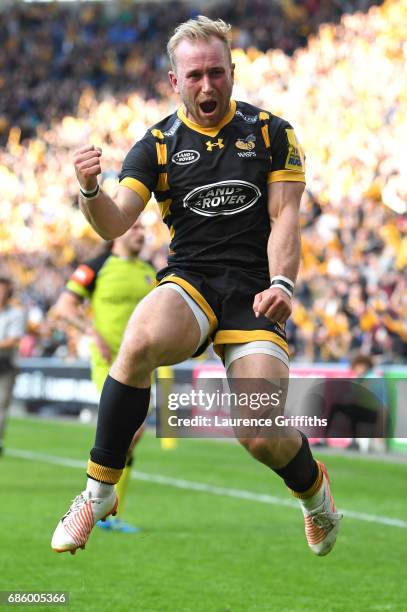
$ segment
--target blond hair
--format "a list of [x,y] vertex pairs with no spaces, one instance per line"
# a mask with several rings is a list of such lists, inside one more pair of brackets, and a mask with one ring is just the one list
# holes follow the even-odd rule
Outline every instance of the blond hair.
[[212,37],[216,37],[223,43],[231,62],[231,54],[230,35],[231,25],[226,23],[221,19],[213,20],[200,14],[197,18],[189,20],[177,26],[172,36],[169,40],[167,46],[167,52],[172,67],[175,71],[176,66],[175,55],[176,48],[182,40],[199,41],[207,41]]

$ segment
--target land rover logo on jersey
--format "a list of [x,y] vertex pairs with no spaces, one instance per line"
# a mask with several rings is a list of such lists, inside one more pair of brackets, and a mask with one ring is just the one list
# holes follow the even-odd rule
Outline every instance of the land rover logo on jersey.
[[185,165],[193,163],[197,161],[200,157],[200,153],[195,150],[182,150],[172,156],[172,160],[175,164],[180,165]]
[[261,196],[260,189],[255,185],[245,181],[233,180],[209,184],[196,188],[189,193],[184,199],[184,207],[189,209],[198,214],[205,216],[211,216],[230,215],[239,213],[249,208],[255,204]]

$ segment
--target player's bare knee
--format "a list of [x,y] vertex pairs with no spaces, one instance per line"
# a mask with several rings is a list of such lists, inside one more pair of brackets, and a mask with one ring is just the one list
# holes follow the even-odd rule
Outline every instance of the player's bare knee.
[[148,377],[156,366],[156,362],[154,345],[152,341],[145,333],[136,338],[127,337],[122,345],[115,363],[112,370],[119,372],[130,381],[142,377]]
[[261,437],[257,438],[239,438],[240,444],[257,460],[268,465],[269,465],[275,461],[278,461],[280,445],[279,442],[279,438],[266,438]]
[[266,442],[264,438],[240,438],[239,441],[250,454],[255,458],[261,461],[261,459],[267,451],[267,446]]

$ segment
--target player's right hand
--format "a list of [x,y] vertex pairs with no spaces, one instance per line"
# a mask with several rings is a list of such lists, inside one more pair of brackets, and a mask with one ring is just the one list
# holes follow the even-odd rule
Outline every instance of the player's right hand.
[[96,189],[97,183],[97,177],[101,172],[101,160],[102,150],[94,145],[87,145],[74,152],[73,159],[76,175],[81,187],[86,191],[90,191]]
[[291,298],[287,296],[287,294],[279,288],[272,286],[262,292],[256,294],[254,299],[253,308],[256,318],[262,315],[269,319],[270,321],[281,324],[285,323],[291,314],[292,308]]

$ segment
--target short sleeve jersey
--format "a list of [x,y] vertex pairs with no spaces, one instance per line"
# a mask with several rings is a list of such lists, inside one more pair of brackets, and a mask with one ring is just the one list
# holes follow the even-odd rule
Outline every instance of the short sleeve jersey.
[[182,108],[149,129],[143,138],[134,145],[125,158],[119,179],[121,184],[134,190],[147,202],[153,192],[161,210],[162,218],[169,228],[171,237],[169,263],[191,269],[204,269],[210,266],[229,266],[267,273],[267,243],[270,232],[270,221],[268,213],[268,184],[277,181],[294,181],[305,182],[303,153],[290,124],[277,116],[246,103],[232,101],[229,112],[218,126],[205,128],[189,121]]
[[118,352],[124,331],[128,321],[136,305],[150,292],[154,285],[155,271],[151,265],[144,261],[137,258],[123,259],[111,253],[107,253],[90,260],[78,266],[68,281],[66,289],[82,299],[89,299],[91,304],[95,328],[102,336],[114,354]]

